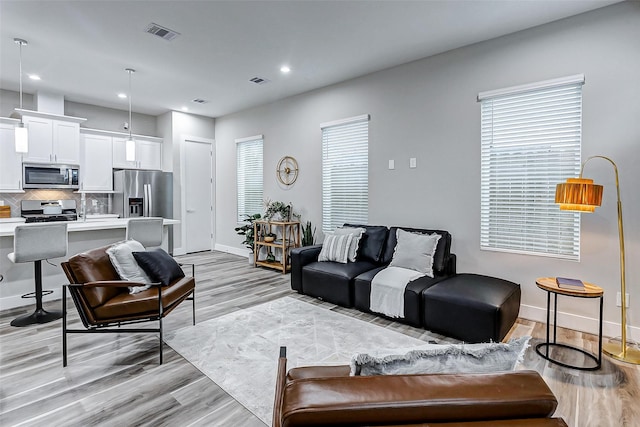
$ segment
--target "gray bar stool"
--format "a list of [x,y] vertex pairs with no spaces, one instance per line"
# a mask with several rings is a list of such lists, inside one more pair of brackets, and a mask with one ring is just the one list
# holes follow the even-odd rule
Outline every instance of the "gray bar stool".
[[132,218],[128,220],[126,232],[126,240],[132,239],[141,243],[145,248],[161,246],[163,238],[163,218],[159,217],[143,217],[139,218]]
[[50,223],[48,224],[29,224],[16,226],[14,234],[14,252],[8,254],[8,258],[14,263],[34,262],[35,292],[23,295],[23,299],[34,297],[36,301],[36,308],[33,313],[21,316],[12,321],[10,325],[20,327],[38,323],[46,323],[63,317],[61,311],[47,311],[42,308],[42,297],[54,291],[42,291],[42,261],[50,258],[63,257],[67,255],[68,245],[67,224]]

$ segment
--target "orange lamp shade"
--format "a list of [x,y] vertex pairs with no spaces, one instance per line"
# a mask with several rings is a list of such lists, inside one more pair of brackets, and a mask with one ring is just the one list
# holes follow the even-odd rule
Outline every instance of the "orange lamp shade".
[[565,183],[557,184],[555,196],[555,203],[560,204],[560,210],[571,211],[594,212],[595,208],[601,206],[602,200],[603,186],[594,184],[592,179],[578,178],[569,178]]

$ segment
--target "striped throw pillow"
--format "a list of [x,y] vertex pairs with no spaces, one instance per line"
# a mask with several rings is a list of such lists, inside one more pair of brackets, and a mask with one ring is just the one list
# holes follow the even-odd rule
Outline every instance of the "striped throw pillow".
[[331,261],[341,263],[347,263],[348,259],[350,245],[353,238],[352,234],[341,235],[327,234],[325,236],[322,248],[317,261]]

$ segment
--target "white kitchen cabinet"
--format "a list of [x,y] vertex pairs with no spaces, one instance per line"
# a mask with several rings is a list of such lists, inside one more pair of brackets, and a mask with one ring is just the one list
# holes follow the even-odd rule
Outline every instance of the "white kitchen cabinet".
[[136,140],[136,157],[140,169],[161,170],[162,168],[162,144],[157,142],[144,140]]
[[127,138],[117,137],[113,137],[113,168],[137,169],[162,170],[162,144],[161,142],[144,139],[138,137],[134,137],[136,145],[135,154],[135,161],[126,161],[126,142]]
[[20,110],[22,114],[22,119],[29,132],[29,145],[28,152],[23,157],[23,162],[44,163],[52,163],[78,165],[80,161],[80,123],[85,119],[24,110]]
[[112,136],[98,135],[84,133],[81,135],[80,148],[81,159],[80,164],[80,191],[87,192],[109,192],[113,191],[113,159]]
[[54,156],[54,162],[62,164],[80,164],[80,128],[79,123],[68,122],[55,120],[53,122],[53,148],[52,152]]
[[0,192],[23,192],[22,187],[22,155],[15,152],[15,127],[18,121],[16,120],[6,119],[6,122],[0,122]]
[[137,161],[126,161],[126,142],[127,138],[123,137],[113,137],[113,168],[118,168],[133,169],[137,168]]

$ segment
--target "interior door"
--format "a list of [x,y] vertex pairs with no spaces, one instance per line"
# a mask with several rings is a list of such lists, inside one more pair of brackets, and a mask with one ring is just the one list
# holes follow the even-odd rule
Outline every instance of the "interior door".
[[185,248],[187,253],[209,250],[213,250],[213,215],[214,211],[213,202],[213,144],[185,139],[185,166],[184,170],[185,182],[184,188],[186,213],[184,222],[186,234]]

